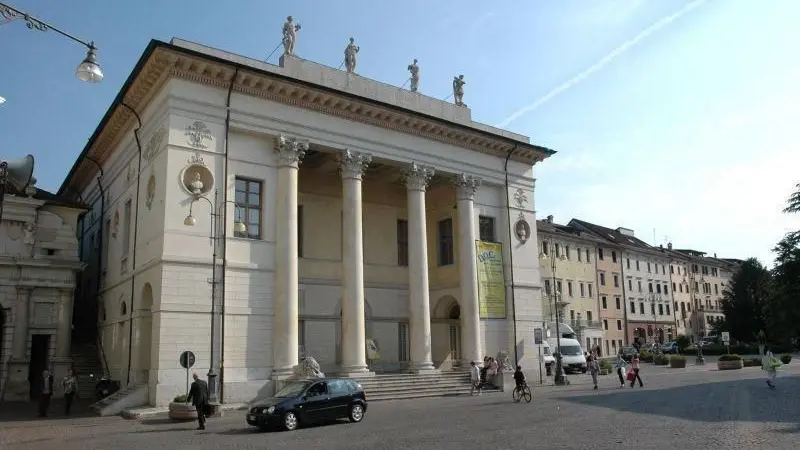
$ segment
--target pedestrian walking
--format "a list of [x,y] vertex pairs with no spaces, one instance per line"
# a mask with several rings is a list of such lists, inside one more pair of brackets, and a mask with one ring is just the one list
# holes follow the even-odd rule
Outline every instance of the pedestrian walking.
[[766,382],[770,389],[775,389],[775,381],[777,374],[777,369],[781,364],[779,360],[775,358],[772,352],[769,347],[765,347],[764,354],[762,360],[762,369],[766,371],[767,375],[767,378]]
[[620,388],[624,387],[625,383],[625,378],[627,373],[626,370],[626,363],[621,352],[617,355],[617,359],[615,363],[615,369],[618,375],[620,383]]
[[643,383],[640,374],[640,368],[639,364],[640,364],[639,354],[635,353],[632,358],[631,363],[632,368],[633,372],[633,377],[631,381],[631,388],[633,388],[637,380],[638,380],[640,387],[643,387]]
[[196,409],[199,425],[197,429],[200,430],[205,430],[205,414],[209,396],[208,387],[207,383],[203,380],[195,373],[193,376],[194,381],[193,382],[186,400],[187,403],[191,402]]
[[480,370],[473,360],[470,367],[471,383],[471,389],[470,394],[474,395],[476,390],[478,391],[478,395],[481,395],[482,393],[481,375]]
[[598,388],[599,364],[596,356],[590,356],[587,362],[589,371],[592,378],[594,388],[592,389],[597,390]]
[[62,385],[64,393],[65,405],[65,415],[70,415],[71,411],[72,404],[77,391],[77,381],[71,369],[67,371],[62,381]]
[[40,382],[39,414],[39,417],[46,417],[48,412],[53,391],[54,381],[54,377],[48,370],[44,370]]

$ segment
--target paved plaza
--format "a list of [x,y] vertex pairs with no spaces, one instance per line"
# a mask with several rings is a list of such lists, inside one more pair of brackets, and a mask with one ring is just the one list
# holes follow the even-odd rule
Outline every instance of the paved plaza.
[[615,376],[602,377],[600,390],[592,391],[589,376],[572,376],[569,387],[538,386],[538,374],[529,374],[529,380],[536,385],[534,402],[530,404],[512,404],[510,393],[371,403],[364,422],[359,424],[339,423],[307,428],[292,432],[259,432],[246,426],[241,411],[228,412],[222,417],[209,420],[207,431],[196,431],[194,423],[174,423],[160,416],[138,421],[127,421],[118,417],[62,417],[55,406],[51,419],[33,420],[34,408],[5,408],[0,416],[0,446],[3,450],[186,449],[442,449],[671,449],[751,449],[756,448],[793,449],[800,440],[800,363],[796,362],[781,369],[776,390],[767,390],[762,370],[755,368],[722,372],[713,370],[713,365],[673,370],[644,365],[645,388],[620,388]]

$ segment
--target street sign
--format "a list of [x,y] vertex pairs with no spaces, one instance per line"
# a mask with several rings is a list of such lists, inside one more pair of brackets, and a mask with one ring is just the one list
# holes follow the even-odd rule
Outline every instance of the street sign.
[[535,328],[534,331],[534,343],[537,345],[542,345],[543,343],[543,332],[542,328]]
[[195,362],[195,356],[193,352],[189,351],[184,351],[180,356],[179,360],[182,367],[187,370],[194,366]]
[[730,341],[730,337],[729,332],[723,332],[721,333],[722,341],[727,345]]

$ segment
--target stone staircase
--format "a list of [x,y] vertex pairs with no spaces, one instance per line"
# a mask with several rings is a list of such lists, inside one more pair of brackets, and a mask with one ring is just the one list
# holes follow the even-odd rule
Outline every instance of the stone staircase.
[[98,349],[95,344],[83,344],[81,345],[73,345],[71,355],[73,362],[73,371],[77,379],[78,385],[78,397],[82,399],[95,399],[95,386],[100,379],[104,374],[103,366],[100,357]]
[[90,409],[101,416],[117,415],[127,409],[146,405],[149,399],[149,389],[147,384],[140,384],[131,386],[122,389],[90,405]]
[[[372,377],[358,378],[357,380],[363,388],[369,401],[405,399],[459,395],[470,395],[470,373],[463,371],[445,371],[429,374],[414,374],[410,373],[380,374]],[[484,393],[491,392],[501,392],[498,388],[484,389]]]

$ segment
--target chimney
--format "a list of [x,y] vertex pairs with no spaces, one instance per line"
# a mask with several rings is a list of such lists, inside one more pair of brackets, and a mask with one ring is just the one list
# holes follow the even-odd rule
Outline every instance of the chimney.
[[554,216],[552,215],[548,215],[546,220],[548,224],[549,223],[552,224],[553,222]]
[[667,248],[669,249],[667,250],[672,250],[673,248],[672,243],[670,242],[668,242]]
[[663,244],[660,244],[659,246],[660,250],[663,250],[664,249]]
[[634,234],[634,230],[629,229],[621,227],[620,227],[615,230],[619,233],[626,236],[635,237]]
[[717,253],[714,253],[714,258],[717,258]]

